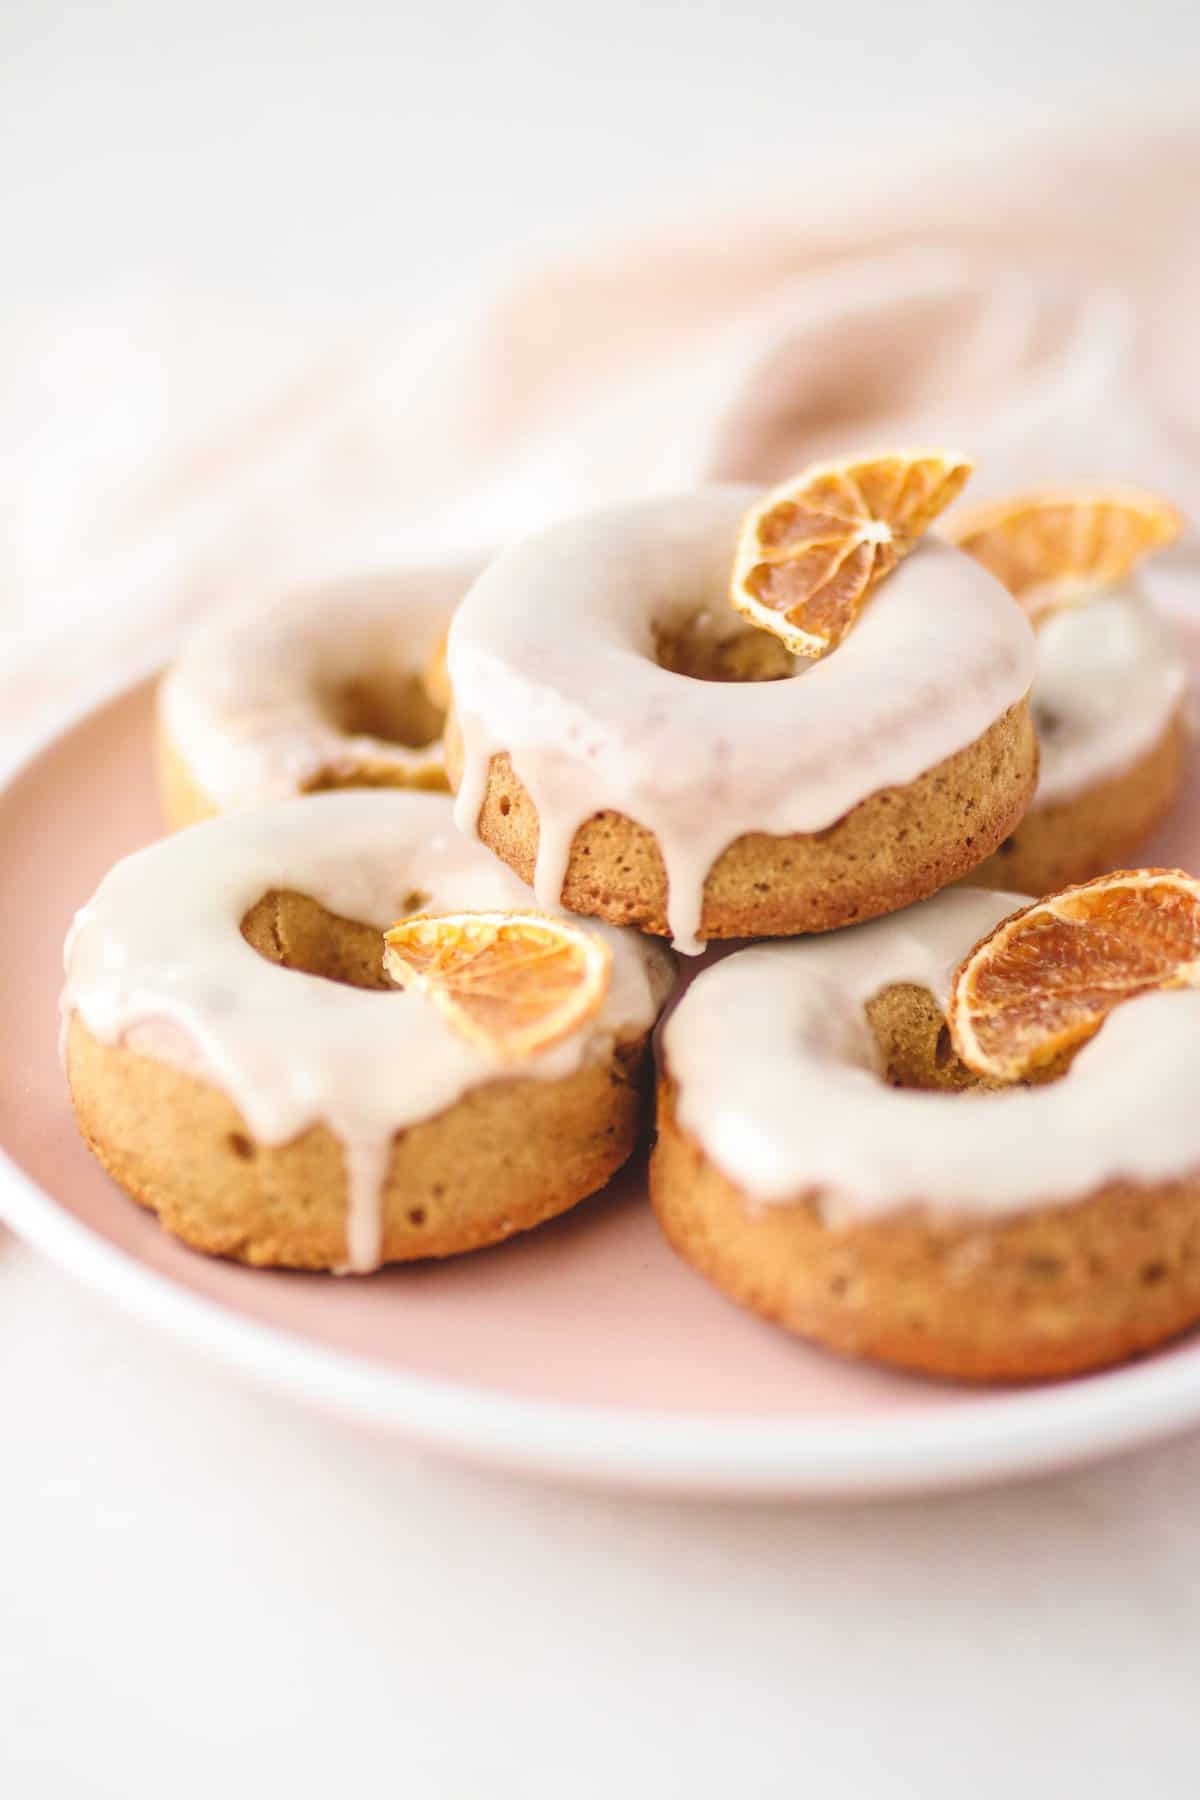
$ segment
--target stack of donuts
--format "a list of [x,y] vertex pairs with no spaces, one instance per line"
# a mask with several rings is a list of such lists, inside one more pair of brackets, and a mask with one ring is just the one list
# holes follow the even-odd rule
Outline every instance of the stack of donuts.
[[77,916],[67,943],[63,1054],[79,1128],[114,1180],[195,1250],[259,1266],[364,1274],[387,1263],[468,1253],[539,1225],[601,1189],[630,1157],[648,1156],[651,1202],[669,1244],[731,1300],[826,1348],[944,1377],[991,1381],[1066,1375],[1137,1354],[1200,1320],[1200,1119],[1188,1073],[1200,1038],[1200,884],[1180,872],[1122,868],[1175,802],[1184,778],[1188,677],[1169,630],[1138,585],[1138,567],[1180,528],[1168,505],[1134,490],[1043,492],[974,511],[958,502],[971,465],[945,452],[854,457],[807,469],[768,493],[726,485],[584,515],[515,545],[482,570],[406,571],[237,607],[205,624],[161,682],[156,753],[169,836],[115,866]]

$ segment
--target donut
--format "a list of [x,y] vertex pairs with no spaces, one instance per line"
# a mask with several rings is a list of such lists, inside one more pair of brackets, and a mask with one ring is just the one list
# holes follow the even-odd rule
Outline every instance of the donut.
[[673,1248],[732,1300],[827,1349],[915,1371],[974,1382],[1045,1378],[1112,1364],[1162,1342],[1200,1319],[1200,1112],[1194,1094],[1200,991],[1150,992],[1119,1007],[1058,1078],[992,1091],[958,1060],[945,1018],[952,970],[1013,909],[1012,895],[956,887],[902,914],[823,939],[756,946],[730,954],[695,978],[662,1033],[657,1141],[649,1174],[653,1207]]
[[1187,715],[1188,671],[1166,623],[1132,576],[1084,605],[1055,613],[1039,627],[1032,707],[1040,754],[1037,788],[1030,808],[1013,833],[969,879],[982,885],[1041,895],[1126,863],[1173,807],[1181,788],[1189,733]]
[[439,658],[449,618],[472,573],[458,569],[368,575],[280,596],[253,614],[240,604],[205,623],[190,640],[160,686],[158,701],[158,771],[165,816],[175,829],[221,813],[267,804],[296,794],[346,787],[409,787],[446,791],[442,744],[444,705],[438,700]]
[[460,829],[478,837],[534,887],[540,902],[673,938],[678,949],[695,954],[706,940],[823,931],[905,906],[967,872],[1010,836],[1034,789],[1037,751],[1027,702],[1035,655],[1031,629],[1001,584],[961,551],[926,537],[879,588],[849,637],[820,662],[795,662],[776,639],[744,622],[728,603],[737,527],[757,490],[715,485],[684,496],[616,506],[552,528],[504,553],[469,590],[451,625],[447,660],[454,705],[447,723],[446,757]]
[[422,995],[385,989],[380,928],[419,910],[526,910],[529,894],[487,851],[458,837],[446,795],[374,791],[329,792],[218,818],[166,839],[118,863],[77,917],[68,940],[63,1008],[65,1064],[82,1136],[115,1180],[171,1232],[199,1250],[257,1265],[366,1271],[386,1262],[450,1255],[503,1239],[567,1209],[606,1183],[634,1146],[647,1038],[670,982],[670,957],[650,941],[597,924],[612,953],[610,984],[595,1016],[562,1041],[513,1065],[461,1034]]

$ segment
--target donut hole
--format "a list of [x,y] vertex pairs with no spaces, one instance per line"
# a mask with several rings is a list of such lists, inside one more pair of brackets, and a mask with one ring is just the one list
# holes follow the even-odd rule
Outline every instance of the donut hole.
[[669,672],[697,680],[725,683],[771,681],[789,678],[796,672],[797,661],[774,635],[750,626],[735,626],[731,632],[727,619],[719,619],[710,611],[698,611],[683,618],[657,622],[653,628],[655,661]]
[[[261,897],[241,920],[242,937],[259,954],[279,966],[357,988],[398,992],[383,970],[383,938],[378,928],[331,913],[311,897],[292,891],[270,891]],[[398,916],[420,910],[428,897],[413,891],[398,910]]]
[[1061,715],[1035,697],[1031,701],[1031,711],[1036,733],[1039,739],[1053,739],[1062,734],[1064,727],[1064,721]]
[[867,1004],[866,1012],[886,1081],[892,1086],[911,1089],[956,1091],[983,1086],[979,1078],[961,1062],[954,1050],[944,1015],[930,991],[917,985],[897,984],[884,989]]
[[[910,984],[895,984],[883,990],[866,1005],[866,1017],[874,1038],[884,1079],[894,1087],[942,1092],[999,1091],[1011,1085],[978,1076],[964,1064],[955,1052],[944,1013],[928,989]],[[1069,1065],[1069,1055],[1032,1075],[1024,1085],[1039,1085],[1059,1079]]]
[[444,710],[432,699],[420,674],[402,674],[384,669],[377,674],[362,674],[320,695],[328,719],[341,734],[351,737],[369,737],[391,745],[418,751],[439,744],[445,723]]

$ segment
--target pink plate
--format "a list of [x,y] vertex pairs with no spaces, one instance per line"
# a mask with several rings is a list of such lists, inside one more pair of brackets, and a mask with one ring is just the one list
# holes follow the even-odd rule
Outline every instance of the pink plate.
[[[567,1477],[702,1493],[885,1493],[984,1482],[1125,1448],[1200,1421],[1200,1338],[1113,1373],[1040,1388],[983,1394],[877,1372],[807,1348],[728,1305],[668,1252],[649,1213],[640,1166],[565,1219],[500,1248],[444,1264],[404,1267],[361,1280],[250,1271],[188,1252],[110,1183],[77,1139],[55,1052],[61,944],[74,907],[86,899],[109,864],[159,832],[150,761],[151,687],[143,683],[101,706],[54,740],[0,792],[0,1148],[0,1215],[59,1264],[143,1319],[267,1382],[411,1438],[500,1464]],[[1200,807],[1193,801],[1147,851],[1146,861],[1200,867]],[[1200,766],[1189,791],[1200,797]]]

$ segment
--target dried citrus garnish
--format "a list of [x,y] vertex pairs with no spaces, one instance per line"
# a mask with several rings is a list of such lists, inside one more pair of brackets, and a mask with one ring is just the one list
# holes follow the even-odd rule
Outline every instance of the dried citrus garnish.
[[742,521],[730,594],[734,607],[754,624],[777,635],[794,654],[817,658],[834,649],[852,626],[873,589],[911,549],[930,524],[958,496],[972,469],[969,461],[948,452],[913,451],[816,464],[769,493]]
[[1180,871],[1151,869],[1114,872],[1033,903],[1005,920],[971,952],[954,977],[947,1017],[954,1049],[971,1070],[1004,1081],[1019,1080],[1082,1044],[1100,1028],[1108,1014],[1124,1001],[1152,991],[1200,986],[1200,882]]
[[598,936],[562,919],[536,913],[483,912],[416,916],[402,920],[385,934],[385,968],[397,985],[423,992],[458,1032],[506,1059],[520,1059],[551,1046],[596,1013],[607,991],[611,968],[610,947]]
[[1132,488],[1081,487],[1076,489],[1047,489],[972,509],[955,520],[950,532],[953,541],[992,572],[1036,619],[1076,603],[1108,584],[1121,580],[1144,556],[1175,541],[1183,526],[1177,509],[1155,495]]

